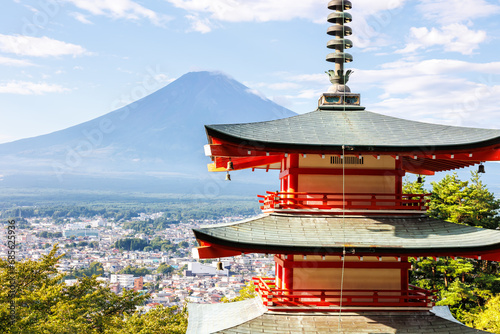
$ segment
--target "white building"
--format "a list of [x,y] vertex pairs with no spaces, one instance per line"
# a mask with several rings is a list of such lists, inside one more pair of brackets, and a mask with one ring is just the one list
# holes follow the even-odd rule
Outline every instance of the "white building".
[[[221,270],[217,270],[217,262],[213,262],[209,265],[196,262],[190,262],[186,271],[186,276],[205,275],[209,276],[222,275],[226,276],[230,273],[228,269]],[[223,269],[229,267],[229,261],[222,261]]]
[[131,274],[111,274],[110,277],[110,283],[119,283],[121,287],[130,288],[134,287],[134,276]]

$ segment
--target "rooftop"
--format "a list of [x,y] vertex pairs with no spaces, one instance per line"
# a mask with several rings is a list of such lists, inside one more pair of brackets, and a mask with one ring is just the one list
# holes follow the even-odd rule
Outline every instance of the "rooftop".
[[365,110],[333,111],[318,110],[304,114],[273,121],[237,124],[206,125],[207,135],[233,142],[247,141],[270,148],[308,148],[339,149],[344,145],[353,151],[408,151],[421,150],[426,147],[431,147],[435,150],[464,149],[500,144],[500,130],[450,126],[426,123],[407,120],[379,114]]
[[[451,223],[421,215],[394,217],[323,215],[265,214],[258,217],[234,223],[206,226],[193,230],[197,239],[219,247],[236,250],[235,256],[245,252],[304,254],[341,254],[344,246],[357,255],[379,255],[396,256],[405,254],[409,256],[453,256],[476,257],[482,254],[482,259],[500,261],[498,249],[500,245],[500,231],[479,228]],[[199,254],[203,259],[202,248]]]
[[320,313],[298,313],[292,314],[286,313],[270,312],[263,308],[261,303],[255,298],[234,303],[206,305],[188,303],[189,318],[187,334],[202,334],[213,333],[236,334],[263,333],[285,333],[289,334],[296,333],[341,333],[345,334],[374,333],[412,333],[417,334],[438,333],[445,334],[486,333],[486,332],[466,327],[453,318],[447,307],[435,307],[429,312],[350,312],[324,314]]

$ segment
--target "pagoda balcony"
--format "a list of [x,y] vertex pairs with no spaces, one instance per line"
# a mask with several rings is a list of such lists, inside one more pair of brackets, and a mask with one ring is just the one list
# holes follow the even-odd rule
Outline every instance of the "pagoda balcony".
[[346,311],[378,311],[382,310],[403,311],[423,311],[430,310],[435,304],[435,298],[434,294],[438,290],[427,290],[409,284],[409,290],[381,290],[323,289],[279,289],[275,288],[275,278],[252,277],[255,289],[265,306],[271,311],[306,312],[315,312],[320,311],[333,312],[341,310]]
[[268,192],[264,195],[258,195],[262,204],[261,208],[264,213],[294,213],[317,214],[337,214],[341,213],[350,214],[359,214],[363,215],[372,214],[415,214],[424,213],[429,209],[430,194],[399,194],[377,193],[324,193],[302,192]]

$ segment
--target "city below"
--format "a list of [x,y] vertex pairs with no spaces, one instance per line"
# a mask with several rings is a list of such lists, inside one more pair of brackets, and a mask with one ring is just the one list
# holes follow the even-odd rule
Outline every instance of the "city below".
[[[184,222],[173,221],[167,228],[155,231],[154,235],[147,235],[126,227],[131,223],[149,221],[162,217],[163,212],[148,214],[142,213],[128,221],[103,218],[99,216],[91,217],[77,217],[65,219],[63,223],[57,222],[53,218],[41,217],[21,219],[22,224],[18,224],[16,261],[22,261],[27,259],[39,260],[50,252],[55,244],[59,246],[58,254],[65,254],[58,263],[59,272],[66,274],[64,280],[67,285],[75,284],[79,275],[99,274],[98,280],[109,285],[114,292],[120,294],[124,288],[151,294],[144,308],[147,310],[160,304],[167,306],[183,306],[186,302],[207,303],[217,303],[224,297],[231,299],[237,296],[239,292],[253,276],[274,276],[274,262],[272,257],[261,254],[252,254],[220,259],[224,270],[217,270],[217,260],[195,260],[192,255],[192,249],[196,243],[191,229],[204,225],[234,221],[245,217],[233,217],[217,220],[191,220]],[[127,240],[140,240],[145,244],[161,243],[160,250],[147,245],[141,250],[130,250],[117,248],[116,244],[126,244]],[[7,258],[8,246],[3,242],[0,246],[0,258]],[[2,239],[6,240],[7,229],[2,229]]]

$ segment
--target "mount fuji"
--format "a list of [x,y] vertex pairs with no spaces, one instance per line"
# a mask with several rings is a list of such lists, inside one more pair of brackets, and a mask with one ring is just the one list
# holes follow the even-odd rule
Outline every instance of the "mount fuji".
[[[216,192],[228,187],[219,182],[225,176],[217,173],[208,173],[206,165],[212,161],[204,155],[203,147],[207,142],[204,124],[235,123],[264,121],[292,116],[296,113],[256,94],[247,87],[223,74],[216,72],[190,72],[150,95],[119,109],[92,120],[49,134],[20,140],[0,145],[0,175],[4,176],[0,183],[1,187],[46,188],[151,191],[179,193]],[[242,177],[232,177],[237,182],[266,185],[260,191],[269,190],[269,185],[278,183],[277,175],[270,177],[265,173],[255,172],[251,179],[246,172],[238,172]]]

